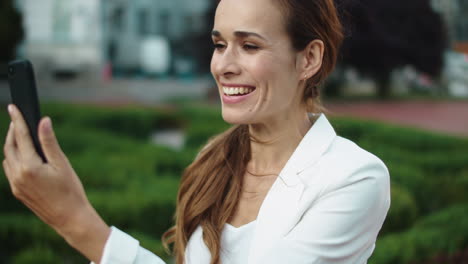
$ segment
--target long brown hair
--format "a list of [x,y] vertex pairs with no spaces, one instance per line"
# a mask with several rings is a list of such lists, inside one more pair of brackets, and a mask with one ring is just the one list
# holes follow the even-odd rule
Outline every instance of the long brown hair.
[[[177,264],[184,264],[185,250],[190,237],[198,226],[203,227],[203,239],[211,255],[211,264],[219,264],[221,247],[220,243],[221,233],[224,226],[234,214],[240,197],[246,167],[251,158],[250,144],[252,139],[249,133],[248,125],[235,125],[226,131],[212,138],[199,154],[191,165],[186,168],[183,174],[177,200],[175,219],[175,225],[163,234],[163,244],[167,249],[173,242],[173,251]],[[306,82],[304,93],[304,103],[318,105],[319,92],[317,87],[328,75],[333,69],[335,65],[339,48],[343,39],[342,28],[334,5],[333,0],[272,0],[277,2],[284,11],[287,32],[291,39],[294,50],[301,51],[314,39],[321,39],[325,47],[321,70]]]

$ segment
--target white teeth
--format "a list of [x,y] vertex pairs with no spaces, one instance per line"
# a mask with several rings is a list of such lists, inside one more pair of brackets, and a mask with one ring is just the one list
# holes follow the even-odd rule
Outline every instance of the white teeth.
[[246,94],[250,93],[255,89],[248,87],[235,87],[237,88],[229,87],[223,87],[223,92],[228,95]]

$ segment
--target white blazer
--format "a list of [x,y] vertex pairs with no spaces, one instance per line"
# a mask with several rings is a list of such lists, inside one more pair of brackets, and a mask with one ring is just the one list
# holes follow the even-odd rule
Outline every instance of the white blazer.
[[[362,149],[352,142],[337,135],[326,117],[322,114],[304,137],[282,170],[263,201],[258,214],[256,227],[248,257],[248,264],[268,263],[273,264],[287,263],[292,264],[364,264],[373,252],[377,235],[382,226],[390,205],[390,184],[388,170],[382,161],[372,154]],[[161,259],[139,246],[138,241],[112,226],[112,231],[104,250],[102,264],[119,263],[123,264],[164,263]],[[189,264],[205,264],[203,263],[185,263]]]

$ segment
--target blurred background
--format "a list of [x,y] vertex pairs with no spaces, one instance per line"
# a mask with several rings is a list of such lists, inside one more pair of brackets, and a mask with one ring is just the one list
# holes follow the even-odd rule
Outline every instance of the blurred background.
[[[175,98],[219,103],[217,91],[209,73],[209,65],[212,52],[211,32],[216,4],[213,0],[136,1],[100,0],[67,1],[49,0],[2,0],[1,9],[0,46],[0,102],[8,102],[9,94],[4,75],[4,63],[14,58],[28,58],[34,63],[42,100],[115,104],[141,103],[150,105],[162,103]],[[468,98],[468,4],[466,0],[426,0],[408,1],[335,0],[346,31],[346,38],[340,54],[339,64],[333,75],[321,86],[329,110],[338,114],[344,113],[411,125],[459,135],[468,135],[468,126],[462,117],[467,114],[466,105],[459,101]],[[344,98],[347,102],[352,99],[353,105],[333,102]],[[427,118],[420,118],[420,112],[427,113]],[[377,105],[373,103],[374,99],[381,99]],[[445,100],[455,100],[459,103],[449,103]],[[388,102],[392,99],[401,99],[397,102]],[[433,119],[437,119],[440,123],[434,124]],[[434,99],[429,104],[426,99]]]
[[[212,51],[211,32],[216,3],[212,0],[0,0],[0,108],[0,136],[4,137],[9,121],[5,105],[10,102],[5,63],[16,58],[28,58],[34,65],[43,115],[51,116],[61,144],[84,183],[91,201],[108,223],[120,227],[140,239],[143,245],[172,261],[163,251],[159,238],[171,224],[178,184],[184,168],[189,165],[202,145],[212,136],[227,128],[220,115],[218,92],[209,72]],[[392,206],[377,243],[377,248],[369,263],[468,263],[468,107],[468,0],[335,0],[346,34],[336,70],[321,87],[323,102],[339,134],[355,141],[384,160],[389,167],[392,179]],[[51,230],[39,221],[23,206],[13,198],[6,179],[2,176],[0,182],[0,263],[86,263],[84,259],[71,249]]]

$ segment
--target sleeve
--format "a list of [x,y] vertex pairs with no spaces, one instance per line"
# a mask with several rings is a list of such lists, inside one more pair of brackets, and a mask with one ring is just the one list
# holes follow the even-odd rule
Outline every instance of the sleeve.
[[390,184],[388,171],[383,163],[373,163],[355,170],[351,175],[331,189],[312,204],[295,227],[273,248],[271,252],[279,252],[264,257],[262,263],[327,264],[347,264],[351,263],[364,264],[371,255],[375,247],[375,241],[384,221],[390,205]]
[[[103,255],[100,264],[165,264],[165,262],[155,255],[149,251],[139,246],[139,242],[135,239],[127,234],[121,231],[115,227],[111,227],[111,232],[109,237],[105,245]],[[92,262],[91,262],[91,264],[96,264]]]

